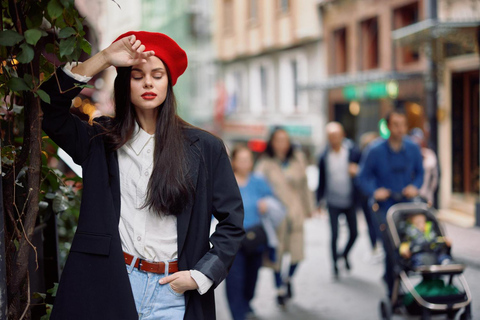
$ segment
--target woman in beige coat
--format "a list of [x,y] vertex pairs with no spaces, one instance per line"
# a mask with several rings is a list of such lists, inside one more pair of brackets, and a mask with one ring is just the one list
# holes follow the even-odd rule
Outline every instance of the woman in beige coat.
[[[305,218],[310,217],[314,210],[313,195],[308,188],[307,182],[306,171],[307,162],[303,152],[293,150],[288,133],[284,129],[278,128],[272,132],[264,154],[260,159],[255,170],[264,175],[273,189],[274,193],[283,203],[287,209],[287,217],[277,230],[279,242],[276,252],[276,261],[270,265],[275,269],[275,276],[276,286],[278,290],[277,297],[277,301],[280,306],[285,306],[286,299],[292,297],[292,292],[290,279],[293,275],[298,264],[304,257],[304,230],[303,225]],[[282,263],[282,259],[286,253],[290,253],[291,263],[288,275],[281,275],[280,270]]]

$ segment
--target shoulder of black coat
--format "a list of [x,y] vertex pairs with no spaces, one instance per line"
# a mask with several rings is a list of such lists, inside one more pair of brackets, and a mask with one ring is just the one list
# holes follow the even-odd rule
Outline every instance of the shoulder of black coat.
[[215,135],[205,130],[201,129],[197,127],[192,126],[190,127],[186,127],[185,130],[185,135],[187,139],[191,144],[198,143],[199,143],[206,146],[223,146],[224,144],[222,139]]

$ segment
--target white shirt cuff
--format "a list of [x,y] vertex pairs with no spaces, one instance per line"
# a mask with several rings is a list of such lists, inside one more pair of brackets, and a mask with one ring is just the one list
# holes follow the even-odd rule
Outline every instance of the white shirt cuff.
[[69,62],[64,65],[62,69],[67,75],[76,80],[82,82],[87,83],[92,77],[85,76],[77,74],[72,72],[71,69],[81,63],[82,62]]
[[201,295],[205,294],[211,287],[213,285],[213,281],[206,276],[204,274],[197,270],[190,270],[190,274],[193,279],[197,283],[198,287],[197,292]]

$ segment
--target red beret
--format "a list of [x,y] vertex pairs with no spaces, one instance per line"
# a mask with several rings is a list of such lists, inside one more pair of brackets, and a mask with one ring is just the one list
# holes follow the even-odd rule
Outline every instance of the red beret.
[[153,50],[156,56],[162,60],[164,64],[166,64],[170,72],[172,86],[175,85],[178,77],[183,74],[187,67],[188,63],[187,56],[184,50],[172,39],[166,35],[158,32],[134,31],[129,31],[119,36],[114,42],[131,35],[135,35],[136,39],[141,41],[142,44],[145,45],[145,51]]

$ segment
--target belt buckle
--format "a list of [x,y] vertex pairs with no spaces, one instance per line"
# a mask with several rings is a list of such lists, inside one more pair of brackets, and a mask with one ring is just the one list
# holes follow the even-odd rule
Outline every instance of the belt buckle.
[[137,259],[139,263],[138,262],[138,266],[137,269],[140,270],[141,270],[142,264],[142,262],[145,260],[143,259],[139,258]]

